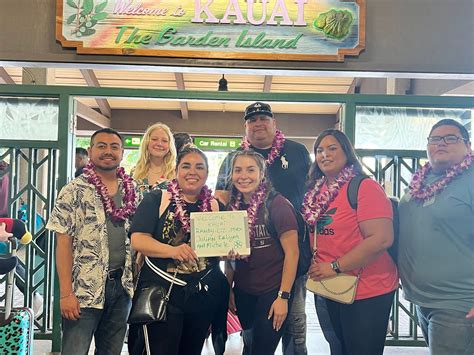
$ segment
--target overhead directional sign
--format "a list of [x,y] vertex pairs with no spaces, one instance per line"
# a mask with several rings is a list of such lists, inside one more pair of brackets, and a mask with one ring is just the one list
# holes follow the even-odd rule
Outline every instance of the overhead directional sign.
[[139,148],[142,138],[141,136],[124,136],[124,148]]
[[193,140],[194,144],[200,149],[205,150],[235,150],[240,146],[241,142],[241,138],[232,138],[210,137],[194,137]]

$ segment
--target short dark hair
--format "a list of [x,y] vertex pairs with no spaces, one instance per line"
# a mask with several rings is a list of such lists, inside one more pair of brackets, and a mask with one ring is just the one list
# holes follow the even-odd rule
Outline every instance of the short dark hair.
[[[316,139],[314,144],[313,151],[316,157],[318,147],[323,139],[327,136],[333,136],[337,140],[341,147],[346,157],[347,161],[346,166],[350,166],[353,165],[356,174],[363,174],[363,168],[356,155],[354,148],[346,135],[342,131],[334,129],[326,129]],[[307,187],[313,187],[314,183],[325,174],[320,170],[316,160],[311,166],[307,183]]]
[[111,128],[103,128],[94,132],[90,140],[90,144],[92,147],[94,139],[98,134],[103,133],[116,135],[120,140],[123,146],[123,139],[121,135],[115,130]]
[[178,167],[182,159],[187,155],[193,153],[199,154],[203,159],[205,162],[206,168],[208,172],[209,170],[209,166],[208,159],[204,152],[198,148],[194,146],[184,146],[178,154],[177,157],[177,162],[176,169],[178,169]]
[[431,136],[432,132],[437,128],[441,126],[453,126],[458,128],[461,134],[462,138],[464,138],[466,142],[470,142],[470,139],[469,134],[465,126],[463,125],[459,122],[455,120],[451,119],[442,119],[433,125],[430,131],[429,136]]
[[174,133],[173,135],[175,142],[176,152],[179,153],[179,152],[185,145],[192,144],[193,142],[191,137],[188,133],[182,132],[178,132],[180,133]]
[[88,155],[88,153],[86,149],[81,147],[76,147],[75,154],[78,155],[82,156],[83,157],[87,157]]

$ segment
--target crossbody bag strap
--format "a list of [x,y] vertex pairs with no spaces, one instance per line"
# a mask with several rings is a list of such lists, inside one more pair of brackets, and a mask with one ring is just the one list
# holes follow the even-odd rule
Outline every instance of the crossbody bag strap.
[[176,268],[173,276],[172,276],[167,272],[162,270],[151,262],[151,260],[147,257],[145,257],[145,261],[149,268],[157,275],[161,277],[172,284],[175,284],[180,286],[184,286],[188,283],[176,277],[177,272],[177,268]]

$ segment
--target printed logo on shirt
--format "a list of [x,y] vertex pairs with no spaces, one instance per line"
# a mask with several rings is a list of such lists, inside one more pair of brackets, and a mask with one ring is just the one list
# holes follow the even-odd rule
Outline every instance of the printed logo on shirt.
[[264,248],[268,247],[272,245],[272,238],[265,225],[261,224],[262,225],[255,225],[254,229],[255,233],[255,237],[251,242],[251,247],[256,249],[260,248]]
[[333,208],[325,213],[318,221],[317,224],[317,234],[320,235],[325,235],[327,236],[334,235],[334,229],[325,227],[327,226],[333,223],[333,218],[330,216],[335,214],[337,210],[337,208]]

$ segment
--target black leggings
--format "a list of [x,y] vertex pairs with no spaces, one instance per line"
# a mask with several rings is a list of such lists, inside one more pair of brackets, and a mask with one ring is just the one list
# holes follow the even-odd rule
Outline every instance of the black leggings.
[[[185,288],[174,285],[167,308],[166,321],[149,324],[147,328],[149,344],[152,355],[200,355],[211,323],[213,323],[214,337],[219,336],[221,348],[220,352],[224,351],[226,336],[219,333],[225,332],[228,300],[229,296],[229,288],[227,280],[219,268],[215,267],[203,280],[206,285],[207,292],[202,287],[201,292],[191,294],[189,297],[185,297]],[[130,355],[140,355],[145,354],[143,329],[141,325],[131,325],[129,330],[128,347]]]
[[[244,336],[244,353],[251,355],[270,355],[274,354],[286,327],[287,320],[285,320],[281,329],[278,331],[273,330],[273,318],[268,319],[268,314],[272,304],[278,296],[278,289],[266,293],[258,296],[249,294],[235,287],[234,291],[237,313],[243,329],[251,331],[248,337]],[[289,301],[288,312],[291,306],[291,301]]]
[[389,318],[391,308],[394,298],[395,291],[386,294],[366,299],[353,301],[355,302],[349,305],[327,300],[327,306],[332,325],[337,336],[342,346],[342,355],[382,355],[383,353]]

